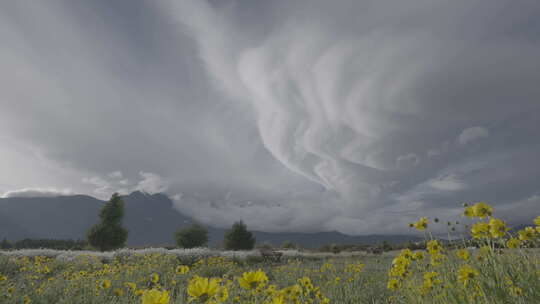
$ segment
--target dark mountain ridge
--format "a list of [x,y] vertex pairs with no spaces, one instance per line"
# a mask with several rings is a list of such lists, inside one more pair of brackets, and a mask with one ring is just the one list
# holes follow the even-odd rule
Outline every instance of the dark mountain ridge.
[[[86,195],[75,195],[71,196],[22,198],[0,198],[0,239],[5,238],[14,241],[26,238],[45,239],[84,239],[88,229],[98,221],[99,210],[105,202]],[[137,191],[122,197],[125,203],[125,216],[122,224],[129,230],[127,246],[162,246],[174,244],[174,232],[193,223],[193,219],[182,214],[173,208],[173,202],[164,194],[149,194]],[[329,244],[372,244],[384,241],[391,243],[400,243],[420,240],[416,237],[400,235],[381,235],[351,236],[336,232],[296,233],[281,232],[275,233],[253,231],[258,243],[268,243],[274,245],[279,245],[286,241],[290,241],[303,247],[314,248]],[[208,227],[209,231],[210,246],[219,248],[226,230],[218,228]]]

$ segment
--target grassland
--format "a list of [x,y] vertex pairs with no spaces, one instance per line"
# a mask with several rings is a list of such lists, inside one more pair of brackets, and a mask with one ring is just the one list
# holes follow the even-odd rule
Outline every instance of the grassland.
[[[412,251],[407,249],[383,255],[356,254],[338,255],[307,254],[294,251],[285,251],[283,260],[279,262],[264,261],[257,252],[224,252],[205,249],[185,250],[150,249],[146,250],[122,250],[107,253],[34,250],[5,252],[0,254],[0,303],[131,303],[154,304],[185,303],[258,303],[272,304],[295,303],[534,303],[540,303],[540,260],[536,250],[528,248],[538,245],[540,233],[540,216],[534,225],[511,235],[503,221],[492,216],[492,209],[487,205],[478,204],[465,211],[465,215],[477,220],[471,227],[471,235],[480,245],[478,249],[443,246],[441,241],[430,239],[425,250]],[[410,226],[419,230],[427,230],[431,221],[423,218]]]

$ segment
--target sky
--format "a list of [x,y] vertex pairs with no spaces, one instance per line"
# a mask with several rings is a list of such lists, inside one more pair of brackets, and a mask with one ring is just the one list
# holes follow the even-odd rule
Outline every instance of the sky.
[[250,228],[267,231],[338,231],[349,234],[407,233],[407,224],[421,216],[437,217],[442,220],[460,218],[461,203],[485,201],[495,206],[496,214],[517,225],[540,214],[540,4],[537,0],[293,0],[257,1],[239,0],[24,0],[0,1],[0,197],[85,194],[106,200],[113,192],[128,193],[135,190],[168,193],[177,210],[206,224],[224,227],[242,219]]

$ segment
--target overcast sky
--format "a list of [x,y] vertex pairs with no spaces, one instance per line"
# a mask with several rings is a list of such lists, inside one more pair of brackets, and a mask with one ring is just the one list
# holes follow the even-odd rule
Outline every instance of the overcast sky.
[[280,0],[270,1],[236,0],[19,0],[0,2],[0,195],[7,197],[82,193],[106,199],[115,191],[167,192],[180,211],[205,223],[224,227],[241,218],[253,229],[272,231],[307,231],[338,230],[348,234],[402,233],[410,221],[424,215],[450,219],[461,213],[461,202],[488,201],[508,220],[517,224],[540,213],[540,2],[536,0]]

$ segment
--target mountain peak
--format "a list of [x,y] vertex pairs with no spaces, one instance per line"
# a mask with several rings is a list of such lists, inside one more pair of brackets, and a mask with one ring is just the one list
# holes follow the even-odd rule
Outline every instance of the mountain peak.
[[137,190],[132,192],[129,194],[125,196],[127,197],[146,197],[150,195],[150,194],[147,193],[139,190]]

